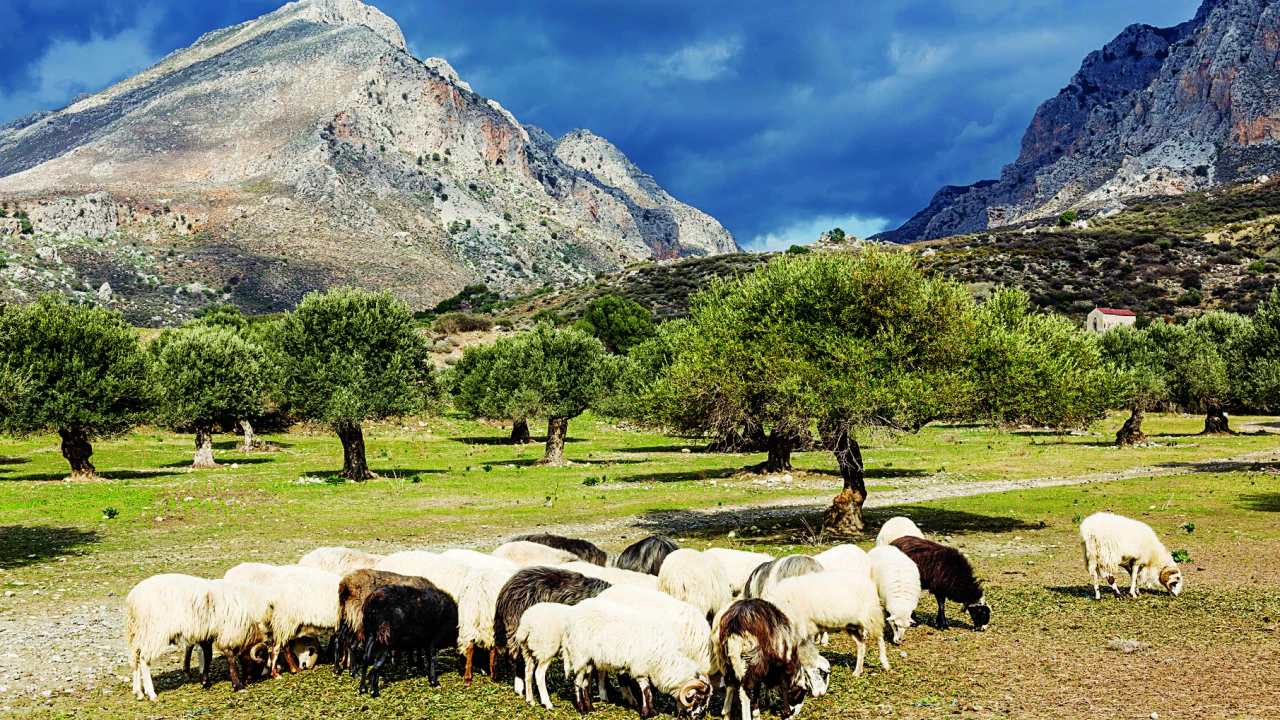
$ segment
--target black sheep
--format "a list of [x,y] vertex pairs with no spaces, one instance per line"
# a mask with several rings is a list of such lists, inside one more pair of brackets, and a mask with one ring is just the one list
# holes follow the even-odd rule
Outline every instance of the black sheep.
[[391,585],[374,590],[365,599],[363,613],[362,636],[367,639],[364,651],[364,667],[359,692],[363,693],[368,682],[371,697],[379,697],[379,674],[393,652],[410,653],[417,651],[419,664],[422,660],[421,653],[425,652],[428,659],[427,673],[431,686],[439,686],[436,671],[436,653],[439,648],[455,646],[457,641],[458,612],[456,603],[450,596],[437,588],[419,588],[402,585]]
[[515,636],[521,618],[527,609],[540,602],[551,602],[573,605],[598,595],[611,586],[608,582],[558,568],[543,566],[536,566],[523,569],[514,574],[503,586],[497,598],[494,622],[494,637],[497,651],[510,654],[513,660],[518,658],[519,651]]
[[945,600],[951,600],[962,604],[971,617],[975,631],[984,631],[990,622],[990,609],[985,600],[984,592],[974,575],[972,567],[966,557],[959,550],[922,538],[908,536],[894,540],[891,544],[907,554],[915,563],[920,571],[921,588],[934,594],[938,602],[937,626],[941,631],[946,629]]
[[[742,717],[751,717],[757,689],[777,687],[782,703],[783,717],[791,716],[799,703],[803,702],[804,690],[799,687],[800,665],[794,633],[786,615],[770,602],[760,599],[738,600],[724,610],[719,618],[717,647],[724,670],[725,696],[724,715],[730,717],[734,701],[740,702]],[[734,665],[743,665],[743,675],[739,677]]]
[[523,535],[512,538],[512,541],[526,541],[569,552],[586,562],[604,567],[607,560],[607,553],[589,541],[548,534]]
[[373,569],[360,569],[347,574],[339,583],[338,598],[339,622],[334,638],[334,660],[335,674],[341,674],[344,661],[354,678],[360,665],[357,655],[367,641],[361,634],[364,602],[373,591],[379,588],[394,585],[403,585],[421,589],[438,588],[426,578]]
[[621,569],[657,576],[663,563],[668,555],[679,548],[678,544],[670,538],[656,535],[648,537],[629,546],[618,556],[615,566]]

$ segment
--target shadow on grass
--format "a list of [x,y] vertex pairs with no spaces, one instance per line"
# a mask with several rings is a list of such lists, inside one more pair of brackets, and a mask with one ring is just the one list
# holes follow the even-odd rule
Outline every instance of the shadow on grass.
[[727,453],[710,451],[706,449],[706,443],[663,446],[621,447],[611,448],[615,452],[642,453],[681,453],[683,449],[688,448],[691,454],[720,455],[734,455],[734,453]]
[[[1063,596],[1083,600],[1087,599],[1093,601],[1093,589],[1091,585],[1080,585],[1046,586],[1045,589],[1052,593]],[[1100,585],[1103,601],[1114,595],[1105,582]],[[1121,577],[1117,577],[1118,585],[1122,582]],[[1125,590],[1127,590],[1127,582],[1124,583]],[[1127,581],[1127,575],[1123,578]]]
[[[102,478],[115,480],[134,479],[145,479],[176,475],[176,472],[153,470],[138,471],[128,470],[118,470],[114,471],[102,472],[97,473]],[[66,480],[70,473],[68,468],[67,471],[52,473],[36,473],[24,475],[8,476],[0,478],[0,482],[16,482],[20,481],[43,482],[61,481]]]
[[66,553],[76,548],[102,541],[97,531],[87,531],[72,527],[10,525],[0,527],[0,564],[9,567],[37,563]]
[[[739,472],[741,468],[728,468],[710,469],[701,471],[695,470],[677,472],[649,473],[627,476],[616,476],[609,479],[609,483],[638,483],[651,482],[662,483],[688,481],[707,479],[720,479],[730,477]],[[617,464],[631,463],[636,461],[611,461]]]
[[30,462],[27,458],[4,456],[0,456],[0,466],[5,465],[13,465],[24,464]]
[[1205,461],[1170,462],[1160,464],[1155,467],[1167,469],[1189,469],[1194,473],[1209,473],[1213,474],[1235,472],[1264,472],[1270,467],[1274,467],[1274,463],[1267,463],[1236,461],[1219,461],[1207,460]]
[[[241,447],[242,440],[243,439],[215,442],[211,444],[214,449],[227,450],[235,450]],[[273,439],[269,439],[261,435],[257,435],[258,439],[280,449],[292,447],[291,443],[277,441]],[[257,450],[253,453],[265,453],[268,451]],[[194,441],[192,445],[194,448]]]
[[864,514],[869,534],[878,531],[885,521],[896,516],[908,516],[928,535],[938,534],[957,535],[981,532],[996,533],[1005,533],[1043,527],[1037,523],[1030,523],[1011,517],[999,515],[989,515],[918,505],[905,505],[868,509]]
[[1262,512],[1280,512],[1280,493],[1253,493],[1240,496],[1239,503],[1244,509]]
[[[370,469],[383,479],[407,478],[413,475],[444,474],[449,470],[441,469],[418,469],[396,468],[381,469],[370,466]],[[302,470],[302,476],[326,478],[340,474],[342,468],[314,469]]]
[[[546,444],[546,436],[531,436],[531,442],[518,445],[510,440],[509,436],[503,436],[475,436],[451,437],[450,440],[468,445],[531,447]],[[572,443],[585,442],[586,438],[577,438],[570,436],[565,439],[566,444]]]
[[[229,468],[232,463],[240,465],[252,465],[269,463],[274,461],[274,458],[264,457],[250,457],[245,458],[231,457],[215,458],[219,468],[217,469]],[[160,465],[160,467],[167,468],[178,468],[191,467],[193,461],[189,460],[184,460]]]

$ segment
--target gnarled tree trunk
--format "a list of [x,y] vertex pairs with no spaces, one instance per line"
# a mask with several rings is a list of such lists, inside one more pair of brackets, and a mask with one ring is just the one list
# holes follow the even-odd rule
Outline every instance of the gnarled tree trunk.
[[553,417],[548,419],[548,425],[545,456],[539,463],[558,467],[564,465],[565,461],[564,454],[564,446],[567,435],[568,418],[562,417]]
[[1115,443],[1119,446],[1142,444],[1146,442],[1146,438],[1142,430],[1142,424],[1145,414],[1145,410],[1139,406],[1131,409],[1131,414],[1117,434]]
[[833,500],[833,504],[824,514],[823,529],[825,533],[838,536],[857,536],[862,534],[864,527],[862,508],[867,496],[865,484],[865,465],[856,439],[847,427],[837,427],[822,431],[824,444],[834,453],[843,481],[843,491]]
[[1234,434],[1230,428],[1228,422],[1228,418],[1224,407],[1220,405],[1210,405],[1207,412],[1203,434]]
[[193,462],[192,469],[212,469],[217,467],[213,455],[211,427],[196,427],[195,443],[196,449]]
[[775,427],[768,438],[768,454],[764,468],[764,472],[778,472],[790,470],[792,466],[790,461],[795,435],[791,430],[785,428]]
[[339,425],[336,429],[337,434],[343,446],[344,454],[344,466],[340,475],[345,478],[356,481],[362,481],[378,477],[367,466],[364,441],[362,429],[358,423]]
[[250,421],[246,419],[239,420],[243,433],[243,443],[240,449],[247,453],[260,446],[260,442],[256,437],[253,426]]
[[62,441],[61,451],[65,459],[70,463],[72,471],[69,479],[82,479],[94,477],[96,473],[96,469],[90,461],[93,449],[86,432],[81,429],[58,430]]
[[512,430],[510,439],[513,444],[528,444],[532,442],[527,419],[520,419],[513,422]]

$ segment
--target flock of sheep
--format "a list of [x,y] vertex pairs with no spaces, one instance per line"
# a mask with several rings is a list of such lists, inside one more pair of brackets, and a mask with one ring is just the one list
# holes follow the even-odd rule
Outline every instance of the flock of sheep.
[[[588,541],[543,534],[522,536],[487,554],[461,548],[437,553],[410,550],[381,557],[342,547],[315,549],[290,567],[244,562],[216,581],[170,573],[139,582],[126,598],[126,627],[136,697],[156,700],[149,667],[172,645],[186,648],[185,670],[189,672],[191,653],[199,649],[200,675],[207,689],[214,646],[226,656],[235,690],[267,670],[277,678],[281,656],[291,673],[314,666],[320,657],[319,637],[329,636],[335,672],[360,677],[359,691],[378,696],[381,672],[390,661],[424,664],[431,685],[437,686],[436,651],[453,646],[465,657],[463,681],[470,684],[478,650],[488,651],[487,672],[496,679],[499,654],[524,670],[514,672],[514,689],[529,703],[552,707],[546,684],[546,671],[557,657],[573,682],[575,709],[590,712],[594,688],[602,702],[608,699],[607,675],[615,675],[622,698],[645,718],[656,717],[654,693],[673,696],[679,715],[702,716],[715,690],[723,687],[725,718],[738,706],[743,720],[759,710],[760,690],[777,688],[783,718],[799,713],[805,695],[822,696],[827,688],[830,666],[819,650],[829,632],[848,632],[858,649],[854,675],[861,675],[867,648],[875,644],[880,665],[889,670],[884,638],[900,644],[924,589],[938,599],[937,627],[946,628],[945,602],[960,602],[977,630],[986,630],[992,612],[969,563],[959,550],[928,540],[910,519],[896,516],[884,525],[871,552],[843,544],[819,554],[781,557],[730,549],[684,550],[668,537],[652,536],[631,545],[609,563],[606,553]],[[1101,512],[1081,523],[1081,539],[1096,598],[1101,578],[1119,595],[1114,576],[1123,568],[1131,575],[1130,595],[1137,596],[1139,585],[1180,592],[1182,575],[1168,552],[1145,523]]]

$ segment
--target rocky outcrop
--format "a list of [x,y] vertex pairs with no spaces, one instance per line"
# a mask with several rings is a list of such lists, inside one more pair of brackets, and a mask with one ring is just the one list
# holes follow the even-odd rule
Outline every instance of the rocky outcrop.
[[1206,0],[1192,20],[1170,29],[1135,24],[1087,58],[1065,89],[1038,109],[1023,138],[1019,159],[1003,168],[1000,179],[965,187],[947,187],[937,193],[929,206],[898,229],[878,237],[899,242],[932,239],[1056,215],[1067,209],[1096,209],[1127,196],[1184,192],[1280,169],[1280,77],[1280,7],[1267,0]]
[[[732,237],[712,219],[672,198],[607,142],[590,135],[593,151],[610,150],[609,172],[575,168],[557,157],[559,143],[524,126],[496,101],[476,95],[444,59],[417,60],[406,51],[402,32],[388,17],[356,0],[301,0],[250,22],[208,34],[138,75],[54,112],[0,126],[0,199],[30,212],[38,233],[118,237],[118,244],[90,249],[119,254],[118,264],[89,273],[93,286],[110,279],[116,305],[127,308],[134,285],[119,276],[146,276],[147,287],[196,287],[252,310],[286,309],[308,291],[346,284],[390,289],[418,308],[430,306],[465,285],[482,282],[511,295],[547,285],[574,283],[642,259],[736,251]],[[90,229],[86,193],[108,192],[118,210],[115,228],[100,217]],[[181,263],[169,257],[206,258]]]
[[74,198],[64,198],[34,206],[29,213],[36,231],[47,234],[70,234],[98,239],[106,237],[116,231],[119,219],[116,204],[107,192],[95,192]]

